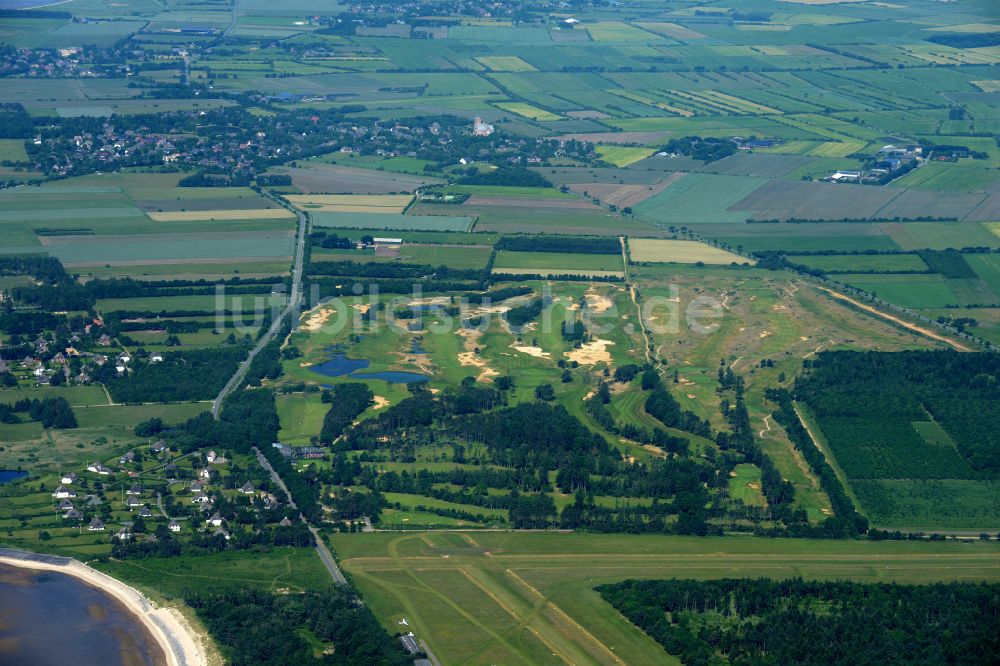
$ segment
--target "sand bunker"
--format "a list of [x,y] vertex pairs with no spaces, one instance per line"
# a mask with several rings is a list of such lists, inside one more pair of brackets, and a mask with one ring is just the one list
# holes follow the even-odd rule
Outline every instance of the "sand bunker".
[[382,396],[374,395],[373,400],[374,404],[372,405],[372,409],[380,409],[390,405],[390,401],[386,398]]
[[764,338],[768,337],[772,334],[770,331],[764,330],[759,335],[760,338]]
[[371,304],[353,304],[352,307],[353,308],[363,315],[367,313],[371,309]]
[[337,311],[332,308],[324,308],[320,306],[318,310],[310,311],[307,315],[308,317],[304,323],[300,325],[301,330],[312,332],[320,330],[329,318]]
[[613,301],[609,298],[598,293],[592,289],[585,293],[585,297],[588,309],[595,313],[602,313],[612,308],[614,305]]
[[465,351],[461,352],[457,354],[457,359],[462,366],[468,366],[475,367],[480,369],[480,373],[477,377],[477,381],[489,382],[493,376],[499,376],[499,372],[488,366],[487,361],[479,356],[476,351],[478,341],[483,332],[476,329],[460,329],[456,332],[464,338],[464,343]]
[[511,347],[517,351],[527,354],[534,357],[542,358],[551,356],[550,353],[544,351],[541,347],[531,346],[525,346],[511,345]]
[[584,344],[579,348],[565,353],[566,357],[582,365],[591,365],[602,362],[611,364],[611,355],[607,347],[616,344],[611,340],[595,339],[590,342]]

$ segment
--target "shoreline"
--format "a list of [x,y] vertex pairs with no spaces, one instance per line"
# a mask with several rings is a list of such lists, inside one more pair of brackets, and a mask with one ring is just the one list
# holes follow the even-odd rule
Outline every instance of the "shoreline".
[[31,554],[24,552],[25,558],[0,555],[0,563],[18,568],[51,571],[71,576],[108,594],[124,605],[129,612],[142,624],[165,653],[168,666],[202,666],[207,663],[206,653],[198,635],[179,611],[171,608],[158,607],[132,587],[79,561],[69,558],[58,558],[67,560],[66,564],[28,559]]

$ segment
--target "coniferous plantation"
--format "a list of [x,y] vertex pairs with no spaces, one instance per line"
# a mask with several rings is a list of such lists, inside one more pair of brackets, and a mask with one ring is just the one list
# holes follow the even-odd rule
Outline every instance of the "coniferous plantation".
[[[996,354],[975,354],[950,351],[885,353],[821,352],[795,383],[795,397],[808,409],[866,511],[879,524],[897,528],[927,523],[937,515],[950,520],[992,521],[999,501],[997,481],[1000,477],[1000,394],[1000,361]],[[967,505],[967,497],[977,495],[986,504]]]
[[725,663],[746,665],[785,664],[825,665],[840,664],[985,664],[1000,661],[1000,585],[957,583],[920,586],[842,582],[780,581],[761,579],[626,581],[597,588],[602,597],[686,664],[698,666]]

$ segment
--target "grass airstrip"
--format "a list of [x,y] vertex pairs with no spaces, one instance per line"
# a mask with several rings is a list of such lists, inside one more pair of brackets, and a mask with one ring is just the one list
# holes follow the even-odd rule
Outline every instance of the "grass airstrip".
[[1000,580],[1000,552],[990,543],[960,543],[776,540],[749,537],[695,538],[688,537],[467,531],[463,532],[405,533],[392,532],[357,535],[335,535],[330,540],[341,562],[381,622],[391,631],[415,631],[444,663],[491,664],[673,664],[679,663],[599,597],[593,587],[630,578],[802,577],[810,579],[919,583],[958,580]]

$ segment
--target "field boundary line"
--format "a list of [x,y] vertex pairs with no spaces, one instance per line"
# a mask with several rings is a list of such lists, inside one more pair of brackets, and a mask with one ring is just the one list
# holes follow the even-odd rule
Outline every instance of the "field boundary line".
[[564,611],[555,604],[533,586],[509,568],[505,568],[505,573],[522,585],[544,602],[544,607],[553,611],[562,619],[570,623],[584,636],[602,651],[608,655],[615,663],[625,666],[625,662],[607,647],[603,642],[598,639]]

